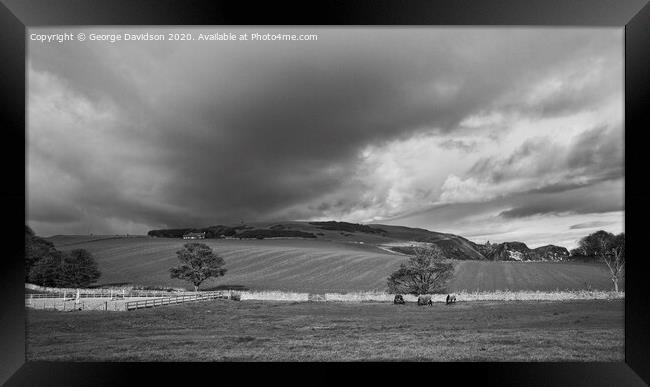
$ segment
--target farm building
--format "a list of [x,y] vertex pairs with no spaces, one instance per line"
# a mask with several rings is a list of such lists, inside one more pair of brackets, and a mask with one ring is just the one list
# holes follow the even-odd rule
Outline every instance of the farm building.
[[196,232],[191,232],[183,235],[183,239],[205,239],[205,232],[195,233]]

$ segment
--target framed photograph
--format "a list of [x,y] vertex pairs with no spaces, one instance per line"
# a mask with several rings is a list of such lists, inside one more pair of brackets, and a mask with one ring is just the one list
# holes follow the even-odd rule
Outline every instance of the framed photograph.
[[187,383],[189,377],[287,378],[287,365],[323,376],[322,383],[338,383],[336,367],[383,379],[388,372],[443,376],[461,384],[626,386],[650,384],[647,286],[641,221],[647,217],[644,136],[648,126],[650,6],[644,1],[368,1],[260,4],[223,2],[35,1],[1,0],[1,72],[6,150],[7,255],[5,260],[1,380],[9,386],[137,384],[155,377],[163,384]]

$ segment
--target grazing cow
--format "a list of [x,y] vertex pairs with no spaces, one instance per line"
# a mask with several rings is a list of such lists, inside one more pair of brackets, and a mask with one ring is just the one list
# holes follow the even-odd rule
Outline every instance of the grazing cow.
[[418,299],[417,303],[419,306],[426,305],[432,305],[432,300],[430,295],[422,295],[424,296],[419,296]]
[[398,294],[399,295],[395,295],[394,300],[394,304],[405,304],[405,300],[404,300],[403,296]]
[[446,298],[446,303],[447,305],[451,304],[456,303],[456,296],[454,295],[450,295],[448,294]]

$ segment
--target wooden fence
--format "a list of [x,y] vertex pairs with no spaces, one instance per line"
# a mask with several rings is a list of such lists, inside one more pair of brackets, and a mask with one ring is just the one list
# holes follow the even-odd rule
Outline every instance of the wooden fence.
[[[79,298],[113,298],[148,297],[172,297],[197,294],[194,292],[177,292],[155,291],[149,291],[132,290],[128,291],[123,291],[89,292],[79,291]],[[60,292],[38,293],[25,293],[25,299],[56,298],[77,298],[77,291],[58,291]],[[208,292],[199,292],[203,294]]]
[[215,299],[220,298],[226,299],[230,296],[225,292],[220,291],[216,292],[200,292],[191,294],[168,297],[153,298],[149,299],[126,302],[126,311],[162,306],[181,303]]

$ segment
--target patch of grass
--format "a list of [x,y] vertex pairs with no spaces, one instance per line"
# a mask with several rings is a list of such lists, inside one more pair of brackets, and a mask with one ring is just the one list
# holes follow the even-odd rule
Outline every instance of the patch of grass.
[[563,302],[521,301],[506,303],[485,301],[447,306],[439,303],[429,307],[419,307],[414,304],[396,305],[381,303],[286,303],[216,300],[212,302],[183,304],[124,313],[27,311],[27,360],[126,361],[337,361],[344,360],[488,361],[622,361],[624,357],[623,300],[567,301]]
[[608,291],[612,289],[611,281],[606,267],[602,264],[591,264],[568,262],[515,262],[493,261],[459,261],[456,265],[454,277],[449,284],[449,288],[454,291],[466,290],[470,292],[479,291],[495,291],[499,290],[526,291],[585,290],[589,282],[592,290]]

